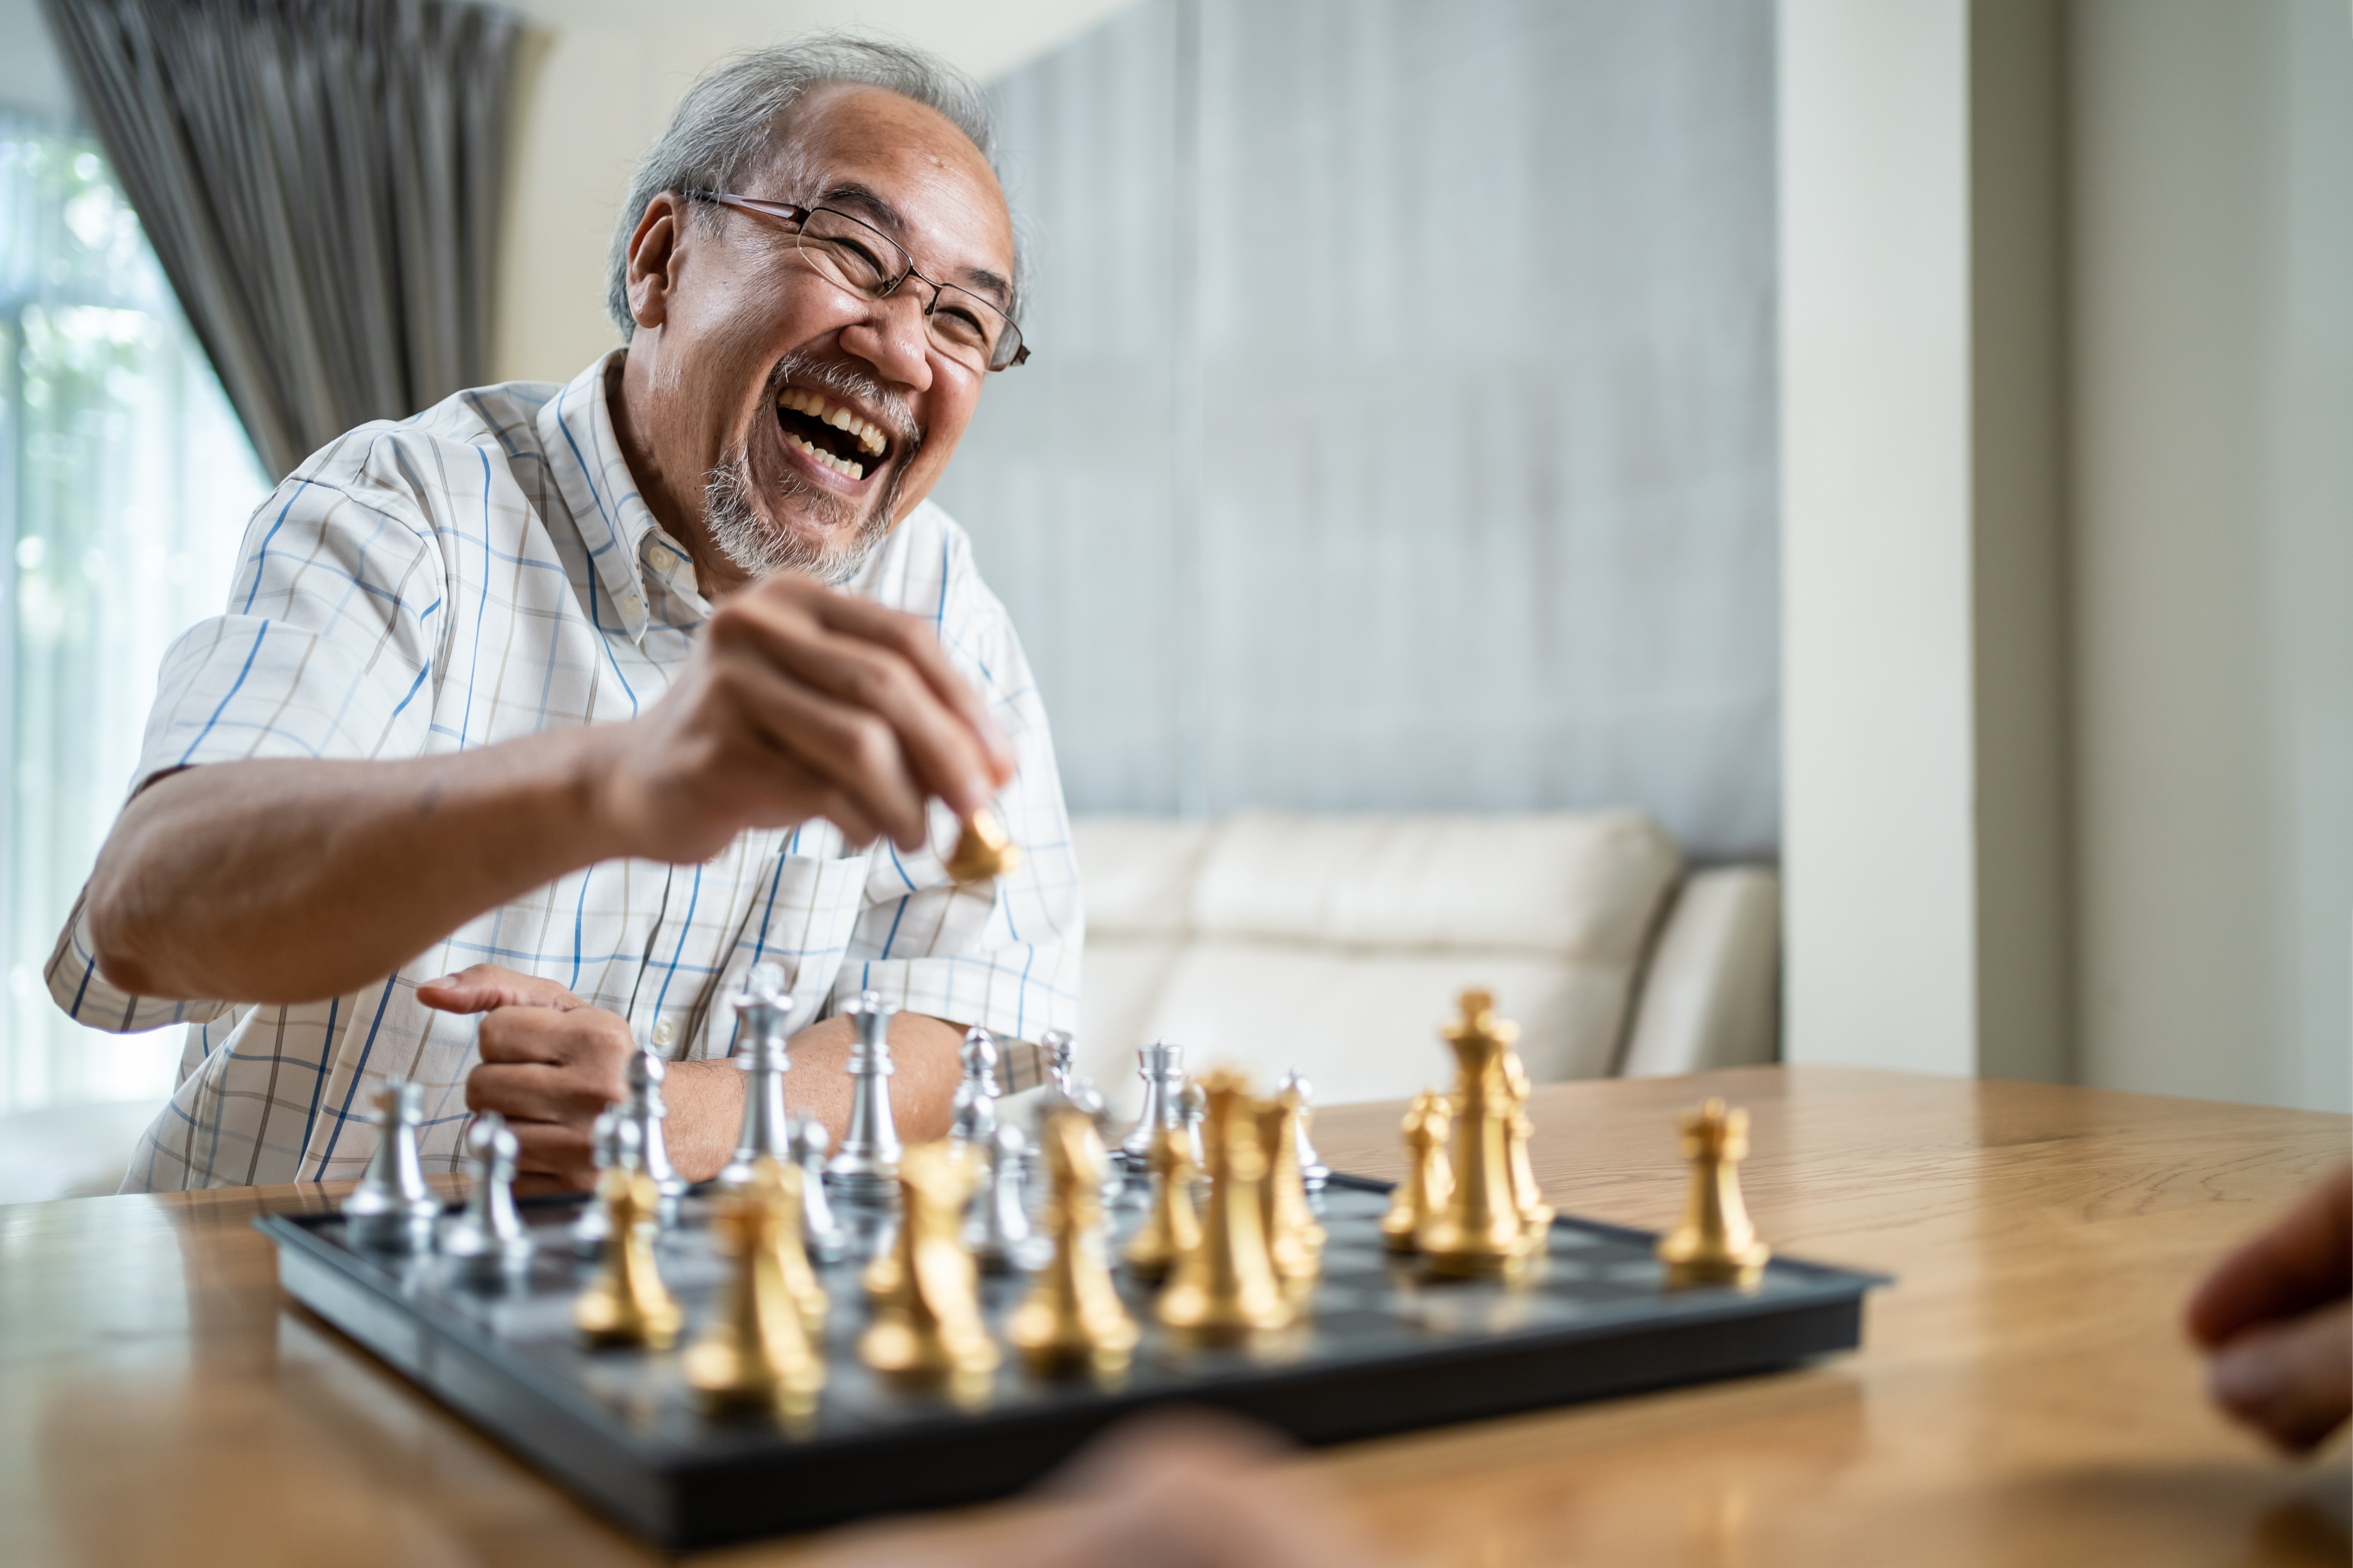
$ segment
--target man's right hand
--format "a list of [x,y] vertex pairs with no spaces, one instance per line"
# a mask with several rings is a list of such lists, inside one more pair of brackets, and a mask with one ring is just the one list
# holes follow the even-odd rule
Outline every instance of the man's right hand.
[[825,816],[858,845],[886,837],[903,849],[918,848],[928,836],[927,800],[936,795],[963,817],[977,810],[1014,775],[1015,755],[979,697],[950,665],[929,623],[803,579],[779,575],[722,601],[705,624],[686,668],[663,698],[638,720],[599,731],[598,813],[631,854],[679,863],[709,858],[746,828],[786,826]]

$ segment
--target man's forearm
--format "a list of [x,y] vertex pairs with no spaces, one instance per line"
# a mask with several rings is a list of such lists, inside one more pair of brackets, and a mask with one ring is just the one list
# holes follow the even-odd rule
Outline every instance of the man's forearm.
[[158,778],[132,801],[107,841],[90,881],[89,916],[100,972],[116,986],[148,996],[294,1004],[342,994],[390,973],[476,916],[580,867],[622,853],[595,810],[598,731],[575,728],[443,756],[391,762],[268,760],[209,764]]

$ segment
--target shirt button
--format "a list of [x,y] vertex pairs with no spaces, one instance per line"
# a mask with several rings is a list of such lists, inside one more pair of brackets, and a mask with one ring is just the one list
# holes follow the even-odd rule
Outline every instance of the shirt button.
[[655,1024],[651,1032],[651,1040],[656,1047],[666,1047],[671,1044],[676,1037],[675,1026],[670,1019],[664,1018]]

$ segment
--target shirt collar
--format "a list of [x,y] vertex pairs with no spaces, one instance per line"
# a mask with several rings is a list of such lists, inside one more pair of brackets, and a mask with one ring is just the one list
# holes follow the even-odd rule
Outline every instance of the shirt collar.
[[698,621],[710,608],[697,591],[691,558],[660,527],[641,497],[613,428],[607,396],[610,379],[618,377],[627,350],[617,348],[586,367],[541,409],[536,424],[542,448],[608,603],[592,605],[592,617],[606,629],[618,628],[634,643],[641,642],[649,623],[647,576],[649,569]]

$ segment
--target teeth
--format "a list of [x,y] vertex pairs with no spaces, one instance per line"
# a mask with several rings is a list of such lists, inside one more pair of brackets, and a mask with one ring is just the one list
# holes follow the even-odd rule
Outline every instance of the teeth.
[[788,445],[807,454],[821,464],[854,480],[862,479],[864,475],[863,465],[838,458],[796,435],[786,433],[785,439]]
[[818,395],[797,389],[787,388],[777,396],[777,405],[813,417],[832,427],[852,434],[865,451],[879,457],[888,448],[888,439],[879,428],[847,408],[829,405]]

